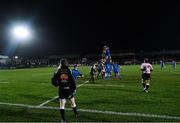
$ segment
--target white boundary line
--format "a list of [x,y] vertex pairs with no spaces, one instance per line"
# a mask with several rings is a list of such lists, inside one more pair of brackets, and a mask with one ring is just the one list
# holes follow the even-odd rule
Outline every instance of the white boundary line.
[[90,81],[85,81],[85,82],[77,86],[77,88],[80,87],[89,82]]
[[174,71],[167,71],[174,74],[180,74],[180,72]]
[[51,99],[44,102],[37,106],[40,107],[41,107],[54,100],[58,98],[58,96],[56,96]]
[[87,85],[87,84],[83,86],[85,87],[125,87],[125,85],[118,85],[104,84],[91,84]]
[[10,82],[2,81],[4,82],[0,82],[0,84],[8,83]]
[[[163,115],[151,114],[139,113],[133,112],[129,113],[131,112],[122,112],[106,111],[99,110],[83,109],[79,109],[80,112],[96,113],[101,114],[112,115],[127,116],[132,116],[143,117],[156,118],[167,119],[171,119],[180,120],[180,117],[178,116]],[[42,107],[30,105],[22,104],[18,104],[8,103],[0,102],[0,105],[2,105],[15,106],[28,108],[35,109],[44,109],[55,110],[59,110],[59,107],[46,106],[42,106]],[[68,108],[65,110],[73,110],[69,108]]]
[[[41,107],[56,99],[59,97],[57,96],[53,97],[53,98],[42,103],[37,106]],[[85,82],[77,86],[77,88],[80,87],[89,82],[90,81],[85,81]]]

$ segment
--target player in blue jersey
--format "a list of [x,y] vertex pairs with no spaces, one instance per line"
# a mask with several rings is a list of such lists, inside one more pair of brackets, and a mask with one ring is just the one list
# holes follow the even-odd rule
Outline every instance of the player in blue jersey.
[[165,66],[164,65],[164,61],[162,60],[160,60],[160,69],[163,70]]
[[102,58],[105,59],[106,62],[111,62],[111,57],[110,50],[108,46],[104,46],[103,49]]
[[110,63],[106,63],[105,66],[105,80],[108,79],[110,79],[111,71],[111,64]]
[[106,47],[106,62],[111,62],[111,56],[109,47]]
[[176,61],[174,59],[172,62],[172,67],[175,71],[176,67]]
[[113,65],[113,70],[116,78],[121,79],[119,66],[118,63],[115,62]]
[[78,69],[77,63],[75,66],[74,64],[74,69],[71,70],[73,76],[75,80],[76,82],[78,78],[79,77],[83,77],[83,73],[82,75],[81,73]]

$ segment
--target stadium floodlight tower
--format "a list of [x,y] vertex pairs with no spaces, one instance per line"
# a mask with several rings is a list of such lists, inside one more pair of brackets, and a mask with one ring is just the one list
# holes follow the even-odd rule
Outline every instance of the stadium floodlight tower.
[[25,42],[29,41],[32,37],[32,31],[29,25],[27,24],[19,23],[21,24],[15,24],[11,29],[11,34],[14,41],[21,42]]
[[16,53],[16,49],[18,49],[20,47],[28,46],[34,41],[35,37],[35,33],[33,27],[32,22],[27,21],[23,21],[19,20],[21,21],[13,21],[9,22],[6,30],[6,33],[8,41],[7,47],[4,52],[9,56],[14,56]]

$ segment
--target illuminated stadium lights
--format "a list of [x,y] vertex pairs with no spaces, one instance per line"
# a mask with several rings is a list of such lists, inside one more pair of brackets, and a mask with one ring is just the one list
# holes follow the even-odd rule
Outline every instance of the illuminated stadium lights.
[[11,34],[14,40],[23,42],[28,40],[32,38],[32,31],[28,25],[22,24],[16,24],[18,25],[14,25],[11,30]]
[[18,59],[18,56],[13,57],[16,59]]

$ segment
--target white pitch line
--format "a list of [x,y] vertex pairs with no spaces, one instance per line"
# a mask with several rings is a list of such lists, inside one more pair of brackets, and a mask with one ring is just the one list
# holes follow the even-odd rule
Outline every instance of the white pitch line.
[[83,87],[88,87],[88,86],[92,87],[90,86],[94,87],[92,86],[97,87],[110,87],[108,86],[113,87],[125,87],[125,85],[116,85],[104,84],[89,84],[91,85],[86,85]]
[[85,81],[85,82],[77,86],[77,88],[80,87],[89,82],[90,81]]
[[[99,110],[83,109],[77,109],[81,112],[96,113],[101,114],[112,115],[127,116],[145,117],[154,118],[169,119],[171,119],[180,120],[180,117],[178,116],[163,115],[153,114],[138,113],[136,112],[122,112],[106,111]],[[42,106],[42,107],[30,105],[22,104],[18,104],[8,103],[0,102],[0,105],[2,105],[15,106],[29,108],[34,109],[32,108],[37,109],[48,109],[55,110],[59,110],[59,107],[46,106]],[[73,110],[69,108],[68,108],[65,110]]]
[[58,98],[58,96],[56,96],[51,99],[44,102],[37,106],[40,107],[41,107],[54,100]]
[[[58,98],[58,96],[56,96],[51,99],[44,102],[37,106],[41,107],[54,100]],[[90,81],[85,81],[85,82],[77,86],[77,88],[80,87],[89,82]]]
[[8,83],[10,82],[0,82],[0,84]]
[[167,71],[174,74],[180,74],[180,72],[174,71]]

